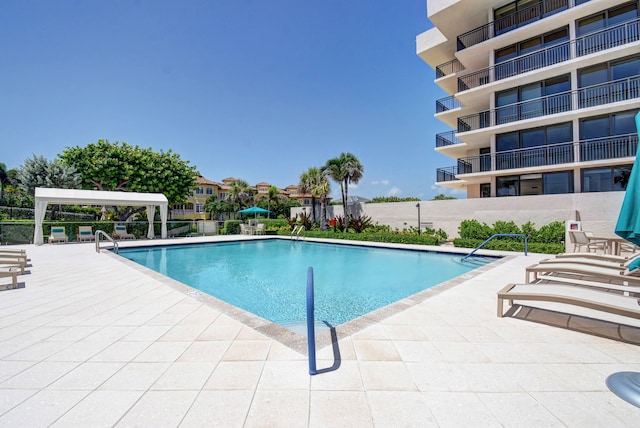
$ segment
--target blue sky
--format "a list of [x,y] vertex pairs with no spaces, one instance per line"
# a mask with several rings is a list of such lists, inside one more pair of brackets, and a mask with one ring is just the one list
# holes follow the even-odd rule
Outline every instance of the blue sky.
[[[432,26],[426,17],[426,0],[331,0],[321,1],[277,0],[1,0],[0,5],[0,160],[10,168],[19,167],[34,154],[53,160],[65,147],[80,146],[103,139],[178,153],[214,182],[232,176],[254,184],[265,181],[280,187],[296,184],[302,172],[344,152],[353,152],[366,168],[362,181],[349,192],[366,197],[390,196],[431,198],[439,193],[452,193],[446,189],[434,187],[436,167],[453,165],[453,161],[434,152],[435,134],[448,129],[433,117],[436,99],[446,95],[433,83],[434,71],[415,54],[415,36]],[[335,195],[339,195],[338,185],[333,185]]]

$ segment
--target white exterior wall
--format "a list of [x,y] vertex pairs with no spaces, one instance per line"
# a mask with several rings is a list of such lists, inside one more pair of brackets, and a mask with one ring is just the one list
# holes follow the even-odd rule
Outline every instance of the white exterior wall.
[[[581,220],[583,230],[591,231],[598,235],[613,236],[615,226],[625,192],[600,192],[593,193],[487,198],[431,201],[420,201],[420,219],[424,229],[425,223],[432,223],[434,229],[443,229],[451,239],[458,237],[458,227],[463,220],[472,219],[492,225],[497,221],[513,221],[520,226],[530,220],[538,228],[553,221]],[[352,208],[352,213],[361,210],[362,214],[370,216],[374,222],[402,230],[412,226],[417,227],[417,202],[358,204]],[[342,214],[342,206],[328,206],[328,218]],[[291,208],[292,216],[297,215],[303,208]]]

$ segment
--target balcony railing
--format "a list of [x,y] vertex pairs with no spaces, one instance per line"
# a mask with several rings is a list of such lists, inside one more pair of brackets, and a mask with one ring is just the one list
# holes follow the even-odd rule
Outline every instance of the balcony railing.
[[457,50],[459,51],[487,40],[493,37],[503,34],[547,17],[587,1],[569,0],[543,0],[531,6],[495,20],[461,35],[457,37]]
[[461,105],[457,99],[453,96],[449,96],[441,99],[436,100],[436,113],[441,113],[453,109],[461,107]]
[[442,133],[436,134],[436,147],[441,147],[458,144],[463,142],[456,137],[456,130],[444,132]]
[[464,66],[463,66],[456,57],[452,60],[447,62],[440,65],[436,66],[436,79],[464,70]]
[[638,133],[612,136],[574,142],[569,142],[531,148],[513,150],[467,157],[457,159],[457,166],[439,169],[448,172],[455,171],[456,174],[465,174],[496,171],[511,169],[551,166],[576,162],[576,146],[579,157],[577,161],[582,162],[611,159],[617,159],[635,156],[638,148]]
[[578,57],[638,41],[639,37],[640,19],[634,19],[605,29],[582,36],[576,39],[545,48],[466,75],[458,78],[458,92],[485,85],[495,81],[518,75],[526,72],[546,67]]
[[459,179],[456,176],[458,172],[457,171],[457,167],[453,166],[455,167],[438,168],[436,172],[437,172],[437,177],[436,181],[438,182],[455,181]]
[[495,109],[458,118],[458,132],[460,133],[537,117],[549,115],[573,110],[618,102],[638,98],[640,94],[640,75],[578,89],[574,91],[569,91],[503,106]]

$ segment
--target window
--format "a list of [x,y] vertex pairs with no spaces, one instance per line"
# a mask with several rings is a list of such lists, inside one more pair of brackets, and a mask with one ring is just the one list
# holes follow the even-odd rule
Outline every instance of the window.
[[574,189],[573,180],[573,173],[570,171],[557,172],[541,174],[531,174],[519,176],[496,177],[497,193],[497,197],[507,196],[553,194],[562,194],[573,193]]
[[204,194],[204,191],[202,187],[196,187],[195,192],[195,194],[199,195]]
[[[526,40],[506,47],[502,49],[495,51],[495,72],[496,80],[507,78],[522,73],[558,63],[569,59],[569,47],[568,43],[563,43],[569,41],[569,34],[568,27],[564,27],[531,39]],[[564,45],[551,49],[546,49],[560,44]],[[520,58],[514,61],[512,61],[516,58]]]
[[519,196],[519,176],[507,176],[505,177],[496,177],[497,196],[499,197],[508,196]]
[[635,156],[638,142],[635,126],[635,116],[638,110],[633,110],[607,115],[587,118],[580,121],[580,153],[582,161],[586,161]]
[[222,200],[226,199],[228,194],[225,192],[221,192],[219,195],[220,199]]
[[213,188],[209,187],[207,187],[206,190],[206,194],[209,195],[213,195],[214,191],[213,193]]
[[[496,170],[552,165],[573,162],[573,138],[571,121],[545,127],[529,129],[496,135]],[[519,150],[527,148],[531,150]]]
[[497,124],[502,124],[566,111],[571,109],[570,94],[570,82],[569,75],[564,75],[537,82],[536,82],[496,93],[496,120]]
[[499,35],[519,27],[566,9],[568,6],[568,0],[557,0],[553,1],[547,0],[517,0],[494,10],[494,20],[495,34]]
[[632,165],[627,166],[611,167],[606,167],[587,169],[582,169],[582,186],[583,192],[625,191],[626,189],[631,171]]
[[636,1],[617,7],[603,11],[577,21],[577,35],[579,36],[576,44],[578,57],[638,40],[638,21],[632,21],[638,18],[638,5]]
[[544,194],[565,194],[574,192],[573,179],[573,173],[570,171],[564,171],[562,172],[557,172],[544,174],[543,179],[543,184]]
[[203,213],[204,211],[204,205],[200,203],[196,203],[195,210],[196,213]]
[[486,198],[491,197],[491,184],[489,183],[484,183],[480,184],[480,197],[482,198]]

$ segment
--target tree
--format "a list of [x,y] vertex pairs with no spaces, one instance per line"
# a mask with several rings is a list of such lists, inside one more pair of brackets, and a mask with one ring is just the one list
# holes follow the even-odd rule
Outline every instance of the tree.
[[348,193],[348,186],[350,183],[357,184],[362,177],[364,171],[364,167],[355,155],[343,152],[339,157],[331,159],[326,163],[323,169],[334,180],[340,184],[342,196],[342,203],[346,226],[345,229],[348,233],[348,218],[349,216],[347,207]]
[[2,201],[4,197],[5,191],[5,185],[9,184],[9,177],[7,171],[6,165],[4,163],[0,163],[0,204],[2,204]]
[[319,168],[311,167],[307,171],[302,173],[299,180],[299,191],[303,194],[311,194],[311,220],[314,224],[316,220],[315,215],[315,203],[316,195],[311,191],[317,184],[321,180],[322,172]]
[[205,211],[209,213],[211,219],[217,218],[218,220],[220,215],[226,213],[230,212],[232,208],[230,206],[227,202],[228,201],[217,199],[217,196],[213,195],[206,200],[204,208],[205,208]]
[[238,179],[231,183],[227,195],[227,201],[234,207],[234,211],[238,211],[246,206],[253,198],[253,190],[246,180]]
[[321,172],[319,179],[311,189],[311,193],[319,199],[321,204],[321,218],[320,222],[321,226],[320,228],[323,232],[328,229],[327,222],[327,203],[331,188],[327,175]]
[[[95,143],[91,143],[85,147],[68,147],[58,156],[62,161],[78,169],[82,176],[82,188],[112,191],[122,191],[148,193],[162,193],[167,197],[169,204],[177,204],[184,203],[196,184],[197,171],[195,166],[189,165],[189,161],[182,160],[179,154],[169,151],[154,152],[152,148],[143,149],[137,146],[132,146],[125,142],[119,142],[111,143],[107,140],[99,140]],[[119,220],[123,221],[135,213],[142,212],[145,208],[126,207],[121,213],[118,207],[114,207]]]
[[[64,164],[59,160],[49,161],[41,155],[39,156],[33,155],[31,159],[26,159],[23,166],[19,171],[17,176],[20,188],[26,193],[32,196],[35,194],[35,187],[76,189],[80,187],[81,181],[81,176],[74,167]],[[51,218],[56,218],[56,214],[60,209],[60,204],[54,206],[51,213]]]
[[441,193],[441,194],[436,195],[432,200],[449,200],[458,199],[456,198],[451,196],[447,196],[447,195]]
[[279,203],[287,199],[286,196],[282,195],[279,189],[275,186],[269,186],[267,194],[259,194],[255,196],[254,200],[257,202],[263,201],[267,201],[267,208],[270,212],[266,215],[269,219],[272,210],[270,205],[273,201],[276,207],[280,204]]

